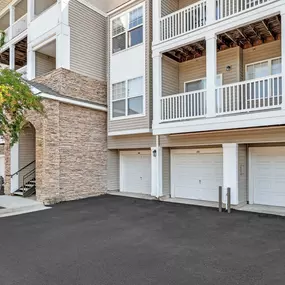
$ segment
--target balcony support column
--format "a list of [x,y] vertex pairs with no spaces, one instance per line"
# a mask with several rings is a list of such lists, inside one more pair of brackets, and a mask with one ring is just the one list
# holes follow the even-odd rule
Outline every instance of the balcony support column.
[[157,1],[153,1],[153,44],[158,44],[160,41],[160,28],[161,10],[161,0],[155,0]]
[[15,45],[10,45],[9,50],[9,68],[12,70],[16,69],[15,68]]
[[162,86],[162,54],[158,54],[153,56],[153,126],[158,126],[160,122],[161,114],[161,106]]
[[12,5],[11,4],[9,11],[10,9],[10,15],[9,13],[10,18],[9,20],[10,26],[10,30],[9,37],[10,41],[13,37],[13,25],[15,21],[15,7]]
[[56,39],[56,68],[61,68],[70,69],[70,27],[64,24],[61,24]]
[[281,47],[282,65],[282,109],[285,109],[285,8],[283,8],[283,10],[281,13]]
[[207,80],[206,78],[207,84],[207,96],[206,94],[207,102],[207,117],[215,117],[216,115],[216,94],[215,88],[216,88],[217,66],[217,39],[215,35],[211,35],[207,37],[206,38],[206,68]]
[[35,5],[35,0],[27,0],[27,24],[29,25],[32,20],[34,19]]
[[27,79],[30,80],[34,79],[36,75],[36,55],[31,46],[28,47],[27,58]]
[[234,143],[225,143],[227,144],[223,144],[223,202],[226,203],[227,199],[227,188],[231,188],[231,204],[236,205],[240,204],[239,203],[238,182],[239,172],[238,153],[239,149],[238,148],[238,144]]

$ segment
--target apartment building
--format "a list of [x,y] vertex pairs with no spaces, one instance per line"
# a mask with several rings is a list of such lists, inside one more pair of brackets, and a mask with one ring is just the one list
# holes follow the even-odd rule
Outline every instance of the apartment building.
[[[285,155],[284,78],[282,69],[285,65],[285,39],[283,31],[285,27],[285,3],[281,0],[128,0],[103,1],[95,0],[50,1],[28,0],[26,13],[16,11],[20,1],[2,8],[1,19],[5,17],[10,29],[0,23],[6,29],[7,43],[3,50],[6,54],[4,64],[23,72],[42,96],[50,103],[60,99],[58,104],[66,107],[66,117],[62,117],[63,109],[51,107],[50,119],[40,123],[48,138],[36,137],[37,192],[46,194],[51,188],[58,189],[50,195],[59,199],[74,199],[105,192],[156,198],[163,200],[213,206],[217,206],[219,185],[224,188],[222,200],[226,202],[226,189],[231,188],[231,204],[238,208],[250,205],[285,206]],[[19,165],[13,166],[14,157],[21,157],[21,140],[6,163],[6,169],[19,169]],[[80,111],[74,115],[67,107],[66,97],[80,103]],[[26,14],[26,28],[19,34],[13,31],[13,25],[17,25]],[[64,122],[64,132],[60,135],[48,127]],[[26,38],[26,57],[19,53],[18,42]],[[30,127],[26,133],[26,137],[35,136]],[[37,120],[30,118],[30,124],[35,125]],[[99,145],[106,151],[96,152]],[[42,145],[56,147],[45,150]],[[12,177],[12,184],[20,180]],[[55,183],[52,177],[60,177]],[[98,163],[98,157],[104,161]]]
[[[151,196],[166,200],[213,206],[217,205],[219,185],[223,187],[223,201],[226,202],[227,187],[231,189],[231,204],[236,207],[251,205],[285,206],[285,153],[284,80],[282,69],[285,65],[285,36],[282,32],[285,28],[285,2],[276,0],[159,0],[155,1],[134,1],[129,5],[109,15],[109,87],[108,140],[108,190],[121,192],[127,195],[139,194]],[[137,29],[143,30],[144,36],[133,46],[133,36],[137,41],[140,34]],[[152,62],[148,49],[152,44]],[[133,15],[141,15],[141,21]],[[143,79],[144,85],[140,85]]]
[[46,203],[52,203],[98,195],[106,192],[107,176],[107,122],[106,45],[107,22],[105,13],[77,0],[11,0],[1,4],[0,19],[0,29],[4,31],[5,43],[1,50],[1,64],[22,73],[24,78],[28,79],[34,93],[38,96],[42,97],[45,110],[44,116],[31,112],[26,115],[27,125],[21,133],[19,142],[10,149],[9,141],[5,142],[5,194],[28,196],[36,191],[37,199]]

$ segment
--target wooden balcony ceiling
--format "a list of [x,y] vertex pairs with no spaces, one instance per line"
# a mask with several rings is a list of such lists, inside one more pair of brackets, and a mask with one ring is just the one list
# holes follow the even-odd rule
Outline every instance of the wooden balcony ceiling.
[[[24,39],[18,42],[15,46],[15,65],[18,67],[22,67],[26,65],[27,63],[27,38],[24,38]],[[9,61],[10,50],[8,49],[1,53],[0,62],[3,64],[9,65],[10,59]]]
[[[281,19],[280,15],[278,15],[273,17],[239,28],[221,34],[217,36],[217,47],[218,51],[239,46],[244,49],[259,45],[273,41],[281,39]],[[174,60],[181,63],[190,60],[200,57],[205,55],[206,47],[205,41],[201,41],[196,43],[190,44],[165,53],[165,55]]]

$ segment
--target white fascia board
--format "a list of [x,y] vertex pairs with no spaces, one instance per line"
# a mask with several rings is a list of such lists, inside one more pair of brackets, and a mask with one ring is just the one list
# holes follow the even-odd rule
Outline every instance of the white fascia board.
[[273,111],[258,112],[249,114],[243,114],[210,118],[199,119],[187,121],[180,122],[164,123],[157,125],[153,125],[153,134],[156,135],[178,134],[209,131],[225,130],[242,128],[259,127],[269,126],[276,125],[285,125],[285,110],[277,110]]
[[108,132],[108,136],[113,136],[128,135],[141,134],[152,133],[152,130],[147,128],[146,129],[142,129],[128,130],[122,131]]
[[122,9],[123,9],[128,6],[138,1],[139,0],[129,0],[129,1],[112,10],[107,13],[108,17],[109,16],[121,10]]
[[160,53],[163,53],[181,46],[199,41],[205,39],[209,35],[217,35],[242,26],[253,23],[260,20],[276,15],[280,14],[285,4],[281,4],[282,1],[277,1],[249,11],[245,11],[244,13],[224,19],[217,21],[213,24],[205,26],[193,32],[164,41],[157,44],[153,45],[152,49],[153,51],[153,57]]
[[76,0],[79,2],[89,8],[93,10],[99,14],[105,17],[109,16],[108,15],[108,14],[101,10],[96,7],[90,3],[85,0]]
[[107,107],[102,106],[95,103],[90,103],[79,101],[75,99],[71,99],[57,96],[45,93],[39,93],[38,96],[42,98],[47,99],[58,101],[62,103],[65,103],[91,109],[100,111],[107,112]]

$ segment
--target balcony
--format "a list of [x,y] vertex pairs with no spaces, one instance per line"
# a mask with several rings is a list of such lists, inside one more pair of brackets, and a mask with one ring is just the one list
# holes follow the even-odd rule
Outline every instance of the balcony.
[[[232,84],[223,85],[216,88],[216,101],[215,116],[229,115],[245,113],[274,109],[281,107],[282,101],[282,74],[257,79],[244,81]],[[161,123],[171,122],[195,119],[207,118],[207,90],[198,90],[193,92],[179,94],[168,96],[161,98]],[[214,96],[211,93],[209,96]]]
[[[165,0],[161,0],[161,12],[162,16],[159,21],[160,27],[160,40],[161,42],[193,32],[207,25],[211,25],[218,21],[232,17],[276,1],[277,0],[216,0],[216,4],[213,0],[207,0],[197,1],[189,0],[185,1],[179,0],[173,1],[177,5],[172,4],[171,10]],[[191,5],[178,9],[187,3],[191,3]]]

